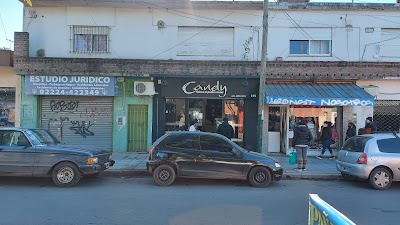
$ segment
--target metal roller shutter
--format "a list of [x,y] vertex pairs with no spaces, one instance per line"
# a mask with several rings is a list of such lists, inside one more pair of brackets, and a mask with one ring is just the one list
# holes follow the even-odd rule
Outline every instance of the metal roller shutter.
[[398,100],[377,100],[376,102],[375,100],[374,110],[374,114],[373,118],[377,126],[377,131],[380,132],[400,132],[400,101]]
[[41,127],[48,129],[63,142],[69,145],[82,145],[101,148],[112,151],[112,145],[113,97],[87,97],[65,96],[43,96],[41,103]]

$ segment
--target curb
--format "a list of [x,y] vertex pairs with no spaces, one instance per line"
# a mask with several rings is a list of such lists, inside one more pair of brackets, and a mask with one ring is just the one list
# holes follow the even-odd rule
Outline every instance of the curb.
[[[284,173],[282,177],[283,180],[301,179],[308,180],[339,180],[343,179],[341,175],[333,174],[308,174]],[[148,170],[138,170],[140,169],[135,170],[129,169],[131,170],[106,170],[101,173],[101,176],[108,177],[148,177],[152,176],[151,174],[146,171]]]
[[146,171],[148,170],[106,170],[101,173],[101,176],[112,177],[132,177],[136,176],[140,177],[151,176],[151,174]]
[[333,174],[298,174],[288,173],[284,173],[282,179],[286,180],[295,179],[314,180],[341,180],[343,179],[341,175]]

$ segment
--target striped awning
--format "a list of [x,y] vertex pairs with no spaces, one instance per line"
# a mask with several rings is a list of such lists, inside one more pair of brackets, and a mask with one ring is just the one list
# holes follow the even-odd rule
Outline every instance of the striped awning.
[[302,105],[325,106],[374,106],[374,97],[357,85],[348,83],[315,83],[293,82],[278,82],[276,83],[267,83],[265,89],[265,94],[264,103],[270,105]]

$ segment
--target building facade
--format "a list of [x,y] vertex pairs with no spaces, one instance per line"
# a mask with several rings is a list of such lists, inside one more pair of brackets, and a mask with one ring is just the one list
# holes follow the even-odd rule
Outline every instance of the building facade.
[[[33,7],[26,7],[24,11],[24,31],[15,35],[15,70],[22,78],[22,85],[26,90],[22,94],[22,125],[46,127],[53,131],[65,142],[90,144],[116,151],[146,151],[155,140],[166,132],[185,129],[195,119],[199,130],[214,132],[223,117],[227,116],[236,132],[235,141],[252,150],[256,150],[257,110],[262,27],[262,2],[166,1],[116,1],[112,3],[100,2],[94,0],[59,2],[47,0],[32,0]],[[280,2],[270,4],[268,47],[268,64],[264,106],[263,152],[286,152],[290,145],[293,121],[298,117],[312,121],[316,134],[322,122],[328,120],[334,122],[340,134],[339,145],[349,121],[355,122],[361,128],[367,116],[373,116],[378,103],[390,108],[394,112],[381,118],[392,118],[393,124],[382,126],[381,130],[396,129],[398,122],[399,91],[393,83],[399,81],[398,66],[398,51],[400,31],[396,15],[400,9],[397,4],[340,4],[318,3],[288,3]],[[308,92],[294,92],[299,88],[309,87]],[[33,91],[38,84],[42,89]]]
[[20,96],[21,90],[20,77],[14,72],[13,65],[13,51],[7,50],[0,50],[0,113],[0,126],[20,126],[20,116],[21,94]]

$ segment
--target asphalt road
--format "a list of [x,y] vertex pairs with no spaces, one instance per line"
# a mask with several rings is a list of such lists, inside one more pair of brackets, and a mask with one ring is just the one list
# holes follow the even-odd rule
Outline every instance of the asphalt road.
[[290,225],[307,224],[308,212],[308,193],[315,193],[347,216],[357,224],[366,225],[373,224],[398,225],[400,216],[400,183],[393,185],[391,189],[384,191],[377,191],[370,189],[368,185],[362,182],[328,181],[294,180],[284,180],[262,189],[250,187],[244,182],[233,181],[179,180],[172,186],[166,187],[156,187],[150,177],[140,178],[120,178],[102,177],[91,179],[84,179],[74,188],[59,188],[54,186],[49,179],[23,178],[2,178],[0,180],[0,225],[20,225],[91,224],[170,225],[218,225],[256,225],[267,224],[276,225],[285,224]]

